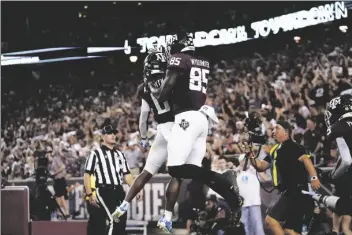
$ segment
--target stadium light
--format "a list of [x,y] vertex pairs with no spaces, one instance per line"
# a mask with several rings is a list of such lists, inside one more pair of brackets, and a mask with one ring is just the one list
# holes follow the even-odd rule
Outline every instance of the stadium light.
[[299,43],[299,42],[301,39],[301,37],[299,36],[295,36],[294,39],[295,42],[298,43]]
[[348,28],[348,26],[344,25],[340,25],[342,26],[339,26],[340,31],[344,33],[346,33]]
[[137,62],[138,58],[137,56],[131,56],[129,57],[131,62],[133,63]]
[[88,6],[86,5],[85,4],[84,9],[88,9]]

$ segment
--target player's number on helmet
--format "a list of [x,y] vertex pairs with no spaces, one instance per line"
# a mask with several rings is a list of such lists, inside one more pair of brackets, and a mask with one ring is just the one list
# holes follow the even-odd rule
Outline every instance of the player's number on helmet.
[[209,74],[209,70],[207,69],[196,67],[192,67],[190,73],[190,80],[189,89],[195,91],[200,91],[206,94],[207,85],[208,81],[207,75]]
[[168,102],[168,101],[163,102],[162,104],[164,107],[163,109],[162,107],[158,100],[152,95],[151,96],[151,97],[157,110],[159,115],[162,114],[163,114],[170,111],[170,106]]

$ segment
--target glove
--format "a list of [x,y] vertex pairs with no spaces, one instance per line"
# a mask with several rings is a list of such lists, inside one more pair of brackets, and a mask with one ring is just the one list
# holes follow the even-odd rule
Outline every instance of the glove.
[[148,146],[149,148],[149,142],[148,138],[141,138],[140,143],[140,144],[145,150]]

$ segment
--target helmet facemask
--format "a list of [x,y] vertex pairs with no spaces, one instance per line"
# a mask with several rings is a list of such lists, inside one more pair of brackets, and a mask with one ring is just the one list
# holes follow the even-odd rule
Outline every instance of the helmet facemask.
[[153,71],[151,71],[151,74],[147,80],[148,85],[153,87],[156,88],[160,88],[165,77],[165,73],[163,72],[157,72],[153,74]]

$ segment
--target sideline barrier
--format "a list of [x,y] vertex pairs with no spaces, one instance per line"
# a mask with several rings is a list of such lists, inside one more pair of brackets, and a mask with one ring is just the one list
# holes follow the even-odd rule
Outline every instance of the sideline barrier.
[[30,235],[29,226],[29,220],[30,222],[29,213],[29,197],[30,195],[28,186],[7,186],[3,189],[1,189],[1,215],[2,235]]

